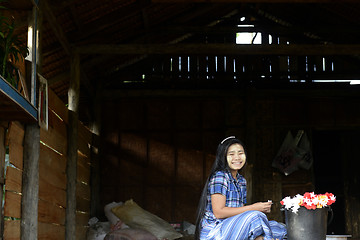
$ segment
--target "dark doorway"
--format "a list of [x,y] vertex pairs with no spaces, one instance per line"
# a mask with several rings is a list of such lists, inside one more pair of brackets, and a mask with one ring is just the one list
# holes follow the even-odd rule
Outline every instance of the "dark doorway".
[[345,140],[348,133],[341,131],[314,131],[312,136],[313,140],[314,175],[315,187],[315,193],[321,194],[319,193],[332,192],[336,197],[336,202],[331,207],[334,216],[332,221],[328,226],[328,234],[345,234],[345,207],[344,184],[344,162],[348,160],[344,158],[344,143],[349,141]]

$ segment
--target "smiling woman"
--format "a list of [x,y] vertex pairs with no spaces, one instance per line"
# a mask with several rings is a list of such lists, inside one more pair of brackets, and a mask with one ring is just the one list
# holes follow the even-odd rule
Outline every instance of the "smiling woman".
[[230,146],[227,153],[227,160],[229,167],[231,173],[234,178],[236,178],[237,172],[245,165],[246,161],[246,157],[244,149],[242,145],[238,144],[234,144]]
[[271,212],[272,201],[264,202],[258,202],[247,206],[246,195],[246,179],[238,172],[245,166],[246,160],[246,152],[243,143],[233,136],[223,140],[218,146],[216,157],[210,174],[204,187],[198,208],[198,213],[197,217],[195,239],[204,239],[209,240],[213,239],[256,240],[262,240],[283,239],[286,234],[286,229],[284,225],[274,221],[268,221],[265,214]]

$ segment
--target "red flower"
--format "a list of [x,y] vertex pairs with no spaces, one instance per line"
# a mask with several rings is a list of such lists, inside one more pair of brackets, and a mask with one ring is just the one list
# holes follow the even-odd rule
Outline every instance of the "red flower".
[[331,205],[332,204],[336,201],[336,196],[335,198],[334,194],[326,192],[325,195],[327,196],[328,200],[328,201],[327,205]]
[[314,192],[307,192],[303,194],[305,195],[297,195],[293,198],[287,197],[284,198],[280,203],[285,206],[286,209],[292,209],[292,211],[296,213],[299,207],[302,206],[310,210],[314,210],[318,208],[321,208],[329,206],[335,202],[336,201],[336,197],[331,193],[326,192],[325,194],[314,194]]

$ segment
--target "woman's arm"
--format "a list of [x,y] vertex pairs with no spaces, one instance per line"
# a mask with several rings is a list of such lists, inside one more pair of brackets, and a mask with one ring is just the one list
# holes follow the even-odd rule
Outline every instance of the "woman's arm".
[[270,202],[260,202],[245,206],[241,207],[226,207],[225,205],[226,201],[226,197],[224,195],[218,194],[212,194],[211,197],[212,206],[213,212],[216,218],[223,219],[221,218],[226,218],[242,213],[246,211],[255,210],[260,211],[265,213],[269,213],[270,212],[272,203]]

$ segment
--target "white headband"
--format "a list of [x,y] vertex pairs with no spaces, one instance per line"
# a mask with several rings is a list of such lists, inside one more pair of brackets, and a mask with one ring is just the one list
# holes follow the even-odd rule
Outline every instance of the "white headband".
[[234,136],[230,136],[221,141],[221,144],[223,144],[226,140],[231,139],[236,137]]

